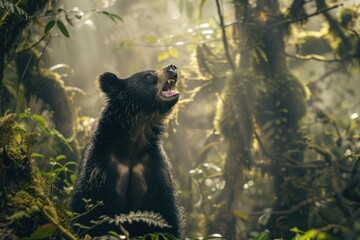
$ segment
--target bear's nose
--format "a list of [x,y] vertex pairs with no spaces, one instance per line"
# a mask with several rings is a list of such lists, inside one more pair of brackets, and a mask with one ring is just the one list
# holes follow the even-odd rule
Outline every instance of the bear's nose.
[[167,66],[166,65],[165,69],[170,75],[172,77],[176,79],[177,77],[177,67],[175,65],[171,64]]
[[177,71],[177,67],[175,65],[171,64],[167,66],[166,69],[172,71]]
[[177,71],[177,67],[175,65],[171,64],[170,64],[166,66],[165,69],[166,70],[170,71],[175,72]]

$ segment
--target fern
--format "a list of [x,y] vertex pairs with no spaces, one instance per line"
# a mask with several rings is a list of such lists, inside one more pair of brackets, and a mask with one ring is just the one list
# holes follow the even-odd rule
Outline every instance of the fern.
[[0,0],[0,9],[3,9],[11,12],[12,13],[24,18],[26,20],[30,19],[30,16],[21,8],[17,6],[17,5],[5,0]]
[[166,221],[161,214],[157,213],[154,213],[153,211],[147,212],[149,211],[139,211],[135,212],[131,211],[127,214],[124,214],[116,215],[112,218],[104,215],[100,217],[100,222],[103,223],[105,222],[117,225],[127,222],[131,224],[134,222],[144,222],[148,224],[149,226],[152,225],[156,227],[165,228],[170,228],[171,226]]

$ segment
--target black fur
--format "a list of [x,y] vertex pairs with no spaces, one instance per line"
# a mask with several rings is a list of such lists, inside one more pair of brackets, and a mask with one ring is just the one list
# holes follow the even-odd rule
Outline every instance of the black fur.
[[[166,80],[177,78],[176,66],[170,65],[157,71],[146,71],[135,74],[127,79],[122,80],[112,73],[105,73],[99,77],[98,86],[105,96],[105,103],[95,130],[84,150],[81,162],[78,167],[77,178],[71,202],[71,210],[80,213],[86,212],[84,199],[92,199],[92,203],[103,201],[102,205],[76,219],[77,223],[89,226],[91,220],[98,220],[101,215],[113,216],[132,211],[153,211],[161,214],[172,227],[168,228],[159,228],[142,223],[124,224],[124,228],[129,232],[130,237],[139,236],[155,232],[170,233],[177,237],[181,236],[180,224],[181,218],[173,183],[170,164],[162,146],[161,136],[164,129],[164,121],[172,108],[178,100],[179,96],[175,95],[169,98],[164,98],[160,94]],[[119,227],[111,224],[97,226],[87,231],[74,226],[74,230],[81,235],[88,234],[92,236],[106,235],[109,230],[121,233]]]

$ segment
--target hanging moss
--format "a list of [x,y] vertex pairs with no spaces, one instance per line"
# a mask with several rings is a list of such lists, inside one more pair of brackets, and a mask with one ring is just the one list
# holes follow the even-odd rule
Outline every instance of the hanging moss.
[[256,108],[256,120],[262,131],[268,145],[273,153],[278,154],[283,153],[293,147],[292,143],[299,141],[300,121],[306,113],[307,105],[307,100],[309,96],[309,92],[299,79],[286,70],[275,74],[274,78],[263,80],[260,90]]
[[238,159],[242,158],[246,165],[249,165],[250,153],[253,136],[253,124],[252,122],[254,105],[256,97],[255,85],[259,80],[249,71],[239,71],[230,75],[227,80],[225,89],[219,100],[216,115],[214,122],[215,128],[222,133],[227,141],[235,148],[231,152],[235,153],[235,158]]
[[221,195],[226,198],[220,198],[217,204],[221,210],[213,217],[216,224],[207,226],[212,231],[217,231],[222,233],[226,233],[225,238],[230,239],[235,239],[238,237],[234,231],[228,231],[228,229],[234,229],[239,219],[231,213],[236,210],[236,206],[238,194],[241,190],[244,183],[244,174],[246,169],[249,169],[251,162],[251,151],[253,140],[253,134],[254,130],[253,119],[256,94],[255,86],[259,80],[248,70],[241,69],[235,72],[228,77],[224,90],[220,97],[214,122],[215,127],[224,137],[225,142],[228,144],[228,149],[224,169],[224,179],[226,183]]

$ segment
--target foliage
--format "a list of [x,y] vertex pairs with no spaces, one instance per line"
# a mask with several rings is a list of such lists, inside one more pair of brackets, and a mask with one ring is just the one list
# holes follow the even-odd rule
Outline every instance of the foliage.
[[46,11],[45,16],[46,17],[51,17],[52,19],[45,25],[44,32],[45,34],[49,33],[52,28],[56,25],[62,34],[64,36],[68,38],[70,37],[69,31],[61,19],[63,15],[66,21],[70,26],[75,26],[74,19],[80,21],[86,12],[87,13],[95,12],[99,14],[102,14],[110,19],[116,24],[119,22],[123,22],[123,19],[118,15],[117,14],[106,11],[94,10],[86,10],[82,11],[78,10],[70,11],[60,8],[55,11],[54,9],[50,9]]
[[139,211],[135,212],[131,211],[127,214],[115,215],[114,218],[107,216],[102,216],[100,222],[101,223],[107,222],[108,223],[113,223],[118,226],[120,224],[127,222],[131,224],[133,222],[139,222],[139,221],[147,223],[148,225],[152,225],[156,227],[156,226],[162,228],[167,228],[171,227],[161,215],[157,213],[145,211]]
[[4,9],[5,10],[10,11],[12,14],[16,14],[21,17],[25,18],[27,20],[31,19],[30,18],[30,17],[26,12],[25,10],[18,6],[18,5],[6,0],[0,0],[0,8]]
[[[59,232],[55,233],[56,229],[66,235],[71,235],[68,231],[59,224],[59,216],[53,202],[51,202],[49,196],[46,192],[47,187],[38,168],[33,163],[33,156],[38,158],[39,154],[31,153],[30,149],[36,142],[36,138],[45,132],[45,134],[52,131],[46,127],[46,122],[41,116],[31,114],[28,110],[21,118],[28,117],[37,121],[41,125],[40,129],[47,131],[41,132],[28,132],[25,127],[16,121],[16,114],[8,114],[0,118],[0,122],[1,155],[2,168],[0,170],[0,174],[2,178],[1,191],[0,195],[4,204],[1,207],[1,215],[5,217],[1,219],[1,223],[11,229],[15,230],[17,236],[22,237],[30,236],[27,239],[42,239],[54,234],[58,236]],[[61,139],[64,137],[57,132],[54,136]],[[7,228],[3,228],[2,232]]]
[[[103,10],[66,9],[52,5],[42,14],[33,14],[25,6],[2,0],[0,4],[0,13],[7,13],[0,23],[1,32],[11,35],[1,28],[13,15],[17,22],[24,21],[35,23],[31,36],[25,30],[15,50],[6,62],[5,77],[1,79],[1,98],[8,97],[0,105],[20,113],[36,97],[43,100],[37,113],[26,112],[19,114],[18,125],[15,114],[7,114],[0,120],[0,146],[6,145],[7,158],[0,157],[1,162],[15,162],[6,168],[6,181],[0,182],[13,190],[1,195],[1,208],[13,222],[0,218],[0,234],[11,238],[22,236],[34,239],[54,237],[66,234],[60,227],[68,228],[66,219],[77,218],[76,214],[67,211],[66,198],[71,192],[74,179],[73,168],[77,163],[63,149],[77,150],[71,141],[77,138],[83,143],[96,120],[91,117],[76,117],[73,127],[77,131],[69,135],[44,119],[56,119],[66,115],[47,99],[39,97],[45,92],[63,101],[74,96],[67,84],[60,84],[65,78],[41,63],[45,56],[58,52],[65,46],[78,50],[84,42],[76,42],[74,31],[80,31],[80,26],[93,15],[103,15],[112,21],[98,23],[91,34],[98,35],[101,41],[117,47],[116,57],[95,57],[104,60],[104,65],[97,60],[97,68],[106,69],[113,64],[120,73],[127,73],[137,69],[174,62],[182,68],[179,86],[182,96],[179,111],[171,122],[167,145],[188,210],[188,235],[206,239],[222,239],[221,235],[244,239],[272,239],[290,235],[287,239],[355,239],[359,233],[359,203],[360,199],[359,176],[359,98],[358,94],[359,46],[359,7],[339,1],[316,0],[268,1],[134,1],[106,1],[109,7]],[[37,72],[25,78],[22,74],[30,72],[16,67],[13,60],[30,49],[36,49],[38,53],[26,55],[22,65]],[[142,221],[138,212],[130,216],[104,217],[103,221]],[[61,190],[64,201],[55,196],[52,188],[59,180],[65,183]],[[57,41],[53,50],[49,48],[48,41],[56,39],[57,35],[73,38],[66,43]],[[46,151],[43,146],[48,142],[55,148],[54,141],[66,147],[54,153]],[[54,91],[39,90],[43,83],[55,83],[61,87]],[[177,12],[177,6],[182,18],[169,23],[164,16]],[[164,239],[172,237],[150,234],[149,238]],[[123,22],[120,32],[112,22]],[[89,203],[89,211],[102,203]],[[24,79],[32,79],[33,85],[25,85]],[[84,98],[91,99],[94,92],[86,93]],[[75,62],[68,62],[72,69],[77,70]],[[100,34],[104,29],[111,30],[106,36]],[[124,237],[117,233],[108,233],[117,238]],[[69,122],[67,116],[57,123]],[[169,3],[170,14],[163,9]],[[89,82],[88,76],[85,81],[74,77],[77,81]],[[229,62],[234,62],[234,70],[229,66]],[[177,21],[185,24],[174,27]],[[5,169],[0,168],[1,178]],[[51,208],[44,211],[43,205]],[[49,217],[45,217],[47,212],[52,212]],[[26,225],[31,229],[19,228]],[[279,3],[280,9],[273,9]],[[57,92],[67,93],[60,96]]]

